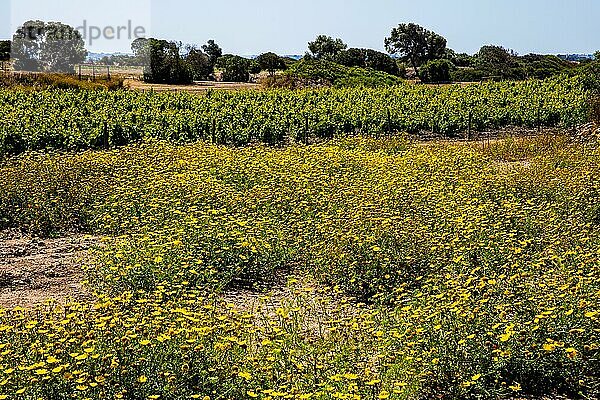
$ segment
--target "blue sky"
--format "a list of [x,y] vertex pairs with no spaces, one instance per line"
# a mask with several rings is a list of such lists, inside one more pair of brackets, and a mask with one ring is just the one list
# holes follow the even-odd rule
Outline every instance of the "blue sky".
[[[327,34],[341,38],[351,46],[383,49],[383,39],[396,24],[403,22],[416,22],[445,36],[451,48],[463,52],[473,53],[485,44],[499,44],[513,49],[522,54],[531,52],[546,53],[589,53],[600,49],[600,0],[464,0],[460,1],[440,0],[313,0],[295,1],[287,0],[221,1],[167,0],[104,0],[100,2],[84,2],[80,0],[0,0],[0,37],[8,38],[18,23],[25,19],[61,20],[79,26],[84,19],[97,26],[118,26],[130,19],[143,26],[155,37],[180,40],[184,42],[201,43],[213,37],[228,53],[251,54],[273,51],[283,54],[302,54],[306,49],[306,44],[318,34]],[[87,47],[92,51],[128,51],[128,40],[99,40],[92,46]]]

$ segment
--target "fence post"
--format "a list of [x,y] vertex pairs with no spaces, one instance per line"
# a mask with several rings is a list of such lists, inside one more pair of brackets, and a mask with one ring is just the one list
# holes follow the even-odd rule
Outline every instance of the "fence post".
[[82,68],[81,63],[78,67],[80,68],[78,68],[79,70],[79,79],[81,82],[82,78]]
[[388,131],[388,135],[391,136],[392,136],[392,129],[391,114],[389,109],[387,109],[387,113]]
[[111,66],[107,65],[107,71],[108,79],[110,82],[111,78],[110,67]]

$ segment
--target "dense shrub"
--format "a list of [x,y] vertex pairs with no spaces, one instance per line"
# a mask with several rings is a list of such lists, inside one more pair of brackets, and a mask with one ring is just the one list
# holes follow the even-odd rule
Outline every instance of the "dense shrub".
[[250,77],[251,60],[244,58],[240,56],[227,54],[219,58],[217,61],[216,67],[222,70],[222,80],[226,82],[248,82]]
[[459,68],[451,72],[451,80],[454,82],[479,82],[483,80],[488,74],[484,71],[473,68]]
[[421,66],[419,73],[419,76],[422,82],[429,83],[442,83],[451,81],[451,72],[456,68],[449,60],[442,59],[430,61]]
[[388,86],[400,84],[402,80],[396,76],[371,69],[367,69],[356,67],[348,67],[329,61],[309,59],[304,59],[290,67],[286,73],[293,77],[321,84],[327,84],[337,87],[369,87]]
[[387,54],[370,49],[349,48],[351,49],[342,51],[335,56],[334,61],[342,65],[349,67],[369,68],[378,71],[387,73],[392,75],[399,76],[401,72],[395,59]]
[[97,90],[117,90],[124,88],[124,82],[123,78],[113,76],[111,79],[102,78],[80,80],[75,75],[61,74],[29,73],[17,73],[11,74],[0,75],[0,87],[13,88],[24,88],[47,89],[55,88],[60,89]]

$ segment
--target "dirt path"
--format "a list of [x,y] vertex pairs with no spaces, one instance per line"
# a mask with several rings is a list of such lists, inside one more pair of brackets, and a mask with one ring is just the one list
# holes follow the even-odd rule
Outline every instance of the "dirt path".
[[138,80],[128,79],[125,82],[125,86],[130,88],[132,90],[162,92],[179,92],[200,93],[204,93],[210,90],[220,90],[233,91],[246,90],[250,89],[255,90],[259,89],[260,85],[252,83],[240,83],[218,82],[211,82],[207,81],[197,82],[187,85],[148,84]]
[[76,235],[55,239],[41,239],[25,237],[19,234],[0,233],[0,307],[11,308],[16,306],[31,307],[45,302],[50,299],[63,303],[70,300],[82,301],[90,300],[91,296],[82,285],[83,275],[82,266],[86,260],[89,249],[97,243],[97,239]]

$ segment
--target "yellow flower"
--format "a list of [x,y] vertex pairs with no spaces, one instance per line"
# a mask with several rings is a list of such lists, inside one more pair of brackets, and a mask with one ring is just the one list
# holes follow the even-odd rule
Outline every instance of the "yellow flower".
[[543,345],[543,349],[548,352],[551,352],[555,350],[556,349],[556,345],[552,343],[546,343]]
[[522,390],[521,385],[519,383],[515,383],[517,384],[514,384],[508,387],[512,390],[512,391],[517,392]]
[[506,342],[511,339],[512,334],[511,332],[508,332],[500,336],[500,341],[502,342]]
[[145,376],[143,375],[139,377],[138,380],[139,383],[146,383],[148,380],[149,379]]
[[237,375],[240,377],[246,380],[247,381],[251,380],[252,377],[250,373],[248,372],[241,372]]

